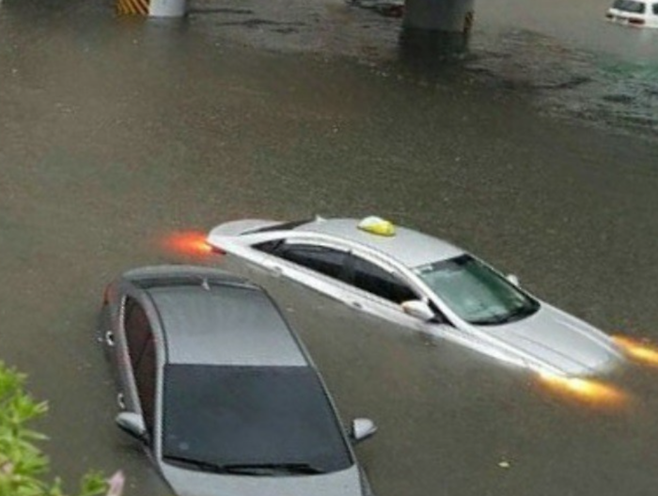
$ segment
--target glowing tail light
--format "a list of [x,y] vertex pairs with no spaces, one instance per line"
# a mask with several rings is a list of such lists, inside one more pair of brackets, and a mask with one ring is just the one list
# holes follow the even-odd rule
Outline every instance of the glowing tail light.
[[213,253],[222,253],[221,250],[215,251],[211,245],[206,241],[206,233],[190,231],[172,233],[165,238],[163,244],[165,249],[176,254],[188,256],[207,256]]

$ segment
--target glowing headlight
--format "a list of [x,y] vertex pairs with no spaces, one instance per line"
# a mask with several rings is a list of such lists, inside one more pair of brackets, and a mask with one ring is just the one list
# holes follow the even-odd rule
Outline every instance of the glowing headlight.
[[615,344],[629,357],[643,363],[654,366],[658,366],[658,348],[634,339],[627,337],[618,335],[612,337]]

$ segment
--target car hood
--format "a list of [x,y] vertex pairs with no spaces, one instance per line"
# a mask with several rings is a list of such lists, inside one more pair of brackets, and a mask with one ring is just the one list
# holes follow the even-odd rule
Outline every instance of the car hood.
[[620,355],[610,338],[599,330],[576,318],[547,305],[543,304],[535,314],[520,321],[491,328],[492,334],[511,348],[518,350],[531,361],[546,366],[548,370],[556,369],[567,375],[589,375],[607,370]]
[[215,474],[206,472],[188,470],[163,463],[159,465],[164,477],[178,496],[329,496],[362,496],[361,485],[358,466],[354,465],[348,469],[327,474],[284,476],[259,476]]

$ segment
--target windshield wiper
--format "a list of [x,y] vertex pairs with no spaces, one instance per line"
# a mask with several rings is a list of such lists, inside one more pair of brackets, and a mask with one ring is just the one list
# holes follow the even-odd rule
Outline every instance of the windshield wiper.
[[535,308],[528,306],[523,306],[514,309],[507,315],[506,322],[510,322],[514,321],[519,320],[534,313]]
[[263,471],[270,472],[281,472],[297,474],[321,474],[326,472],[319,468],[307,463],[246,463],[244,464],[233,464],[225,465],[224,467],[234,473],[240,473],[259,474]]
[[507,314],[503,315],[494,315],[481,319],[470,321],[471,324],[478,325],[489,325],[502,324],[508,322],[508,315]]
[[520,320],[525,317],[530,315],[536,311],[536,308],[527,306],[522,306],[514,309],[507,313],[508,314],[494,315],[470,323],[477,325],[492,325],[509,323],[515,321]]
[[190,458],[178,456],[163,456],[163,460],[173,462],[173,463],[188,466],[204,471],[218,473],[229,473],[224,465],[212,462]]
[[312,465],[305,463],[272,463],[226,464],[222,464],[178,456],[164,456],[163,460],[192,467],[199,470],[209,472],[242,475],[269,475],[273,472],[282,472],[296,474],[318,474],[325,473],[325,471]]

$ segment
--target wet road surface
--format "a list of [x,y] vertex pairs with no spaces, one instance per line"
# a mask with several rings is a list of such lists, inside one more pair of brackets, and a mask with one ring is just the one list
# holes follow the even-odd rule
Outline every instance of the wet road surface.
[[[623,118],[602,129],[566,113],[554,113],[538,90],[539,76],[530,77],[530,91],[495,65],[472,69],[486,60],[512,60],[505,40],[527,37],[522,47],[561,33],[505,31],[481,19],[472,58],[424,72],[396,56],[395,33],[381,29],[395,20],[353,16],[340,5],[316,6],[297,14],[254,3],[239,8],[267,11],[263,19],[281,18],[295,26],[255,23],[221,27],[220,13],[193,15],[187,24],[112,19],[109,4],[53,1],[49,5],[5,0],[0,15],[0,273],[4,283],[0,289],[0,357],[30,374],[33,393],[50,401],[52,413],[42,426],[53,439],[47,447],[56,471],[70,481],[90,466],[110,472],[123,467],[130,478],[129,496],[167,494],[136,446],[112,425],[116,409],[109,375],[92,334],[104,284],[122,270],[143,264],[186,260],[162,248],[161,240],[171,231],[208,228],[220,222],[243,217],[299,218],[311,215],[360,216],[375,213],[456,242],[519,277],[527,289],[606,330],[658,340],[656,293],[658,152],[649,125],[625,127]],[[345,418],[371,416],[381,427],[377,437],[357,449],[378,495],[648,495],[658,482],[656,370],[630,366],[609,380],[629,396],[620,406],[586,405],[551,392],[527,374],[508,369],[448,343],[430,341],[227,260],[221,264],[265,284],[286,309],[325,376]],[[539,69],[554,63],[541,52],[530,52],[542,78],[562,78]],[[305,42],[313,14],[322,27],[314,48]],[[588,60],[594,47],[574,41],[569,48]],[[487,39],[500,41],[484,50],[479,48]],[[363,22],[372,23],[371,35],[361,29]]]

